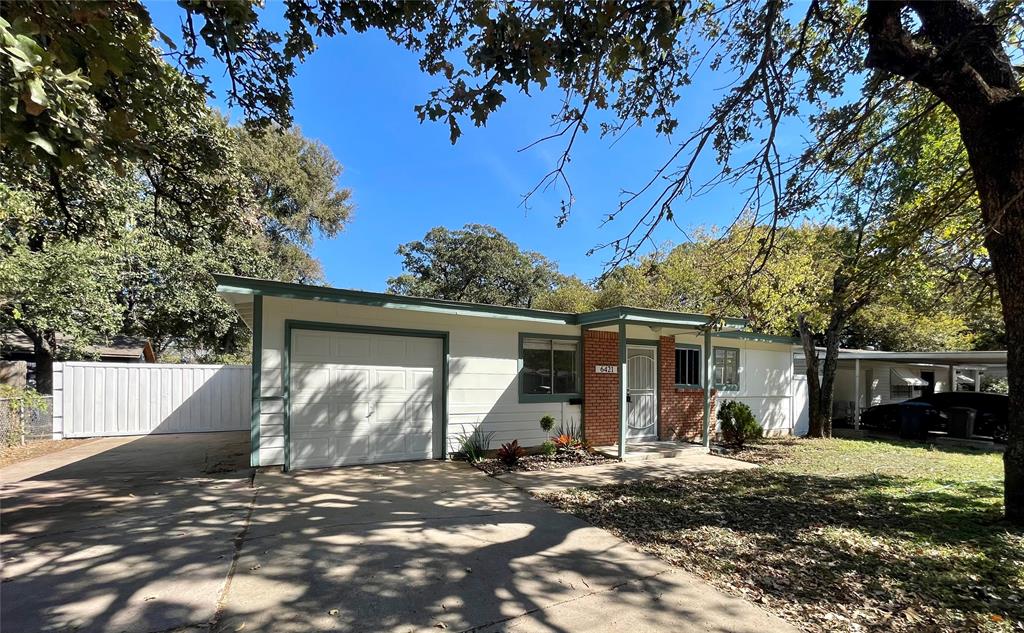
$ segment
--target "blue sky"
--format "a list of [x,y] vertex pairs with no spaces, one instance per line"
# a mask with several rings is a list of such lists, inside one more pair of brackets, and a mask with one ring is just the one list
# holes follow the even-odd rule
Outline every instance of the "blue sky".
[[[294,120],[304,133],[325,143],[345,168],[338,185],[351,189],[357,209],[346,229],[334,239],[318,239],[314,249],[330,286],[384,291],[387,278],[401,273],[401,261],[395,250],[399,244],[421,238],[433,226],[456,228],[471,222],[493,225],[525,249],[537,251],[558,262],[561,271],[588,279],[599,276],[610,253],[585,254],[594,246],[624,235],[629,217],[601,227],[603,215],[616,208],[622,190],[640,186],[672,151],[672,141],[654,134],[652,127],[635,129],[615,143],[593,131],[578,142],[569,173],[575,192],[574,214],[563,228],[555,227],[563,190],[553,191],[532,200],[529,211],[521,206],[522,197],[548,172],[562,148],[557,139],[520,153],[519,149],[551,132],[550,115],[556,111],[560,94],[554,91],[532,95],[506,94],[508,101],[482,129],[463,121],[463,135],[453,147],[444,123],[419,122],[413,108],[425,99],[437,81],[419,70],[416,56],[373,32],[321,40],[319,50],[300,66],[292,83],[295,95]],[[739,210],[743,196],[723,187],[678,209],[677,221],[684,227],[728,224]],[[680,113],[682,134],[699,123],[714,92],[725,80],[696,85]],[[180,34],[178,6],[169,2],[149,3],[156,26],[173,38]],[[657,233],[659,243],[683,241],[686,236],[668,224]],[[217,89],[221,68],[211,66]],[[714,173],[711,161],[701,171],[706,177]],[[270,3],[267,12],[276,14],[281,7]],[[224,103],[216,98],[213,104],[227,111]]]

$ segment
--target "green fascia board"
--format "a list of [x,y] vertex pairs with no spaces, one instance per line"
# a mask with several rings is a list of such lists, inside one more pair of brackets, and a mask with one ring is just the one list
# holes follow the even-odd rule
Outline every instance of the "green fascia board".
[[262,321],[263,312],[262,307],[262,296],[255,296],[253,306],[251,377],[251,409],[250,466],[254,468],[260,466],[260,433],[262,393],[261,384],[262,360],[262,332],[263,328]]
[[[630,324],[692,327],[705,327],[716,322],[708,315],[622,306],[611,307],[579,314],[577,322],[581,325],[608,324],[624,320]],[[734,328],[746,327],[748,323],[747,319],[730,318],[720,319],[725,327]]]
[[791,337],[767,334],[745,331],[733,331],[729,332],[724,332],[714,333],[712,337],[719,338],[736,339],[753,341],[758,342],[783,344],[792,345],[800,345],[800,339],[795,337]]
[[416,310],[446,314],[545,322],[550,323],[576,325],[577,314],[532,309],[453,301],[333,288],[217,274],[213,274],[219,293],[242,294],[343,303],[376,307]]

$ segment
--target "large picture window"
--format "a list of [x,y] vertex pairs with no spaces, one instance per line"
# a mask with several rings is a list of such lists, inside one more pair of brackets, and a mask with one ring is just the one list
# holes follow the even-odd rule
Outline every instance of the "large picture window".
[[521,350],[522,368],[520,376],[521,394],[529,396],[564,396],[577,395],[579,391],[579,341],[570,339],[523,337]]
[[681,386],[690,386],[692,387],[701,385],[701,350],[697,347],[677,347],[675,350],[675,384]]
[[740,354],[739,349],[735,348],[721,347],[715,347],[713,351],[714,355],[714,384],[717,389],[729,391],[734,391],[739,390],[739,372],[740,364],[739,360]]

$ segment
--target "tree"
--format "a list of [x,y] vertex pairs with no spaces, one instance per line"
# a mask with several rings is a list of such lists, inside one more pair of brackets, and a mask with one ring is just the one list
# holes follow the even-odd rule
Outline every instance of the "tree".
[[[725,3],[521,3],[459,2],[381,4],[291,1],[284,3],[285,28],[281,34],[259,26],[260,14],[242,3],[185,3],[179,65],[203,79],[202,44],[227,71],[229,101],[240,106],[256,124],[271,119],[287,125],[291,95],[287,85],[298,61],[315,49],[315,37],[378,29],[398,44],[421,53],[421,67],[442,82],[417,109],[420,118],[447,122],[454,143],[465,117],[480,126],[505,102],[505,90],[526,91],[556,86],[566,94],[549,139],[565,142],[555,166],[539,183],[561,183],[566,191],[560,222],[567,220],[574,204],[568,169],[575,139],[591,128],[598,113],[609,115],[596,127],[613,135],[648,121],[663,134],[678,133],[680,101],[699,69],[709,67],[725,78],[728,86],[650,180],[632,188],[608,214],[609,221],[629,217],[622,236],[608,241],[614,265],[634,256],[652,240],[657,225],[674,220],[678,204],[714,185],[733,185],[748,193],[744,206],[774,229],[787,217],[817,208],[843,185],[845,170],[824,171],[823,154],[857,145],[866,120],[883,110],[911,115],[910,121],[943,108],[955,116],[979,199],[980,232],[991,260],[1007,332],[1011,408],[1009,440],[1005,454],[1007,517],[1024,524],[1024,295],[1018,288],[1024,267],[1024,90],[1008,49],[1020,55],[1023,4],[1004,0],[931,2],[922,0],[814,0],[798,13],[782,0],[736,0]],[[138,29],[148,28],[148,13],[140,4],[128,3],[79,11],[39,1],[6,5],[12,27],[2,27],[4,61],[0,66],[5,105],[16,115],[4,130],[5,142],[40,155],[52,165],[64,153],[53,140],[82,145],[79,122],[105,118],[114,131],[129,112],[80,83],[95,72],[108,81],[103,65],[125,71],[125,60],[145,62]],[[787,122],[807,118],[811,125],[809,148],[800,156],[789,155],[779,138]],[[699,158],[712,152],[721,169],[710,183],[693,182]],[[893,119],[872,147],[884,149],[907,120]],[[758,261],[765,262],[775,246],[771,235],[759,249]],[[912,222],[902,227],[906,234],[919,230]],[[91,57],[82,51],[109,51]]]
[[443,227],[436,227],[430,230],[422,240],[400,245],[396,252],[403,257],[403,267],[406,272],[388,280],[388,289],[391,293],[510,306],[530,307],[541,294],[550,291],[558,275],[556,265],[537,253],[523,251],[497,229],[486,225],[468,224],[462,229],[453,231]]

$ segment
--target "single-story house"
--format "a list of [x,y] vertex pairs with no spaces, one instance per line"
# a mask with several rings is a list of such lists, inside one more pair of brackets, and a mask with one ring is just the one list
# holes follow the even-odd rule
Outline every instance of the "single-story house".
[[[35,385],[35,349],[32,341],[22,331],[0,333],[0,362],[3,368],[0,372],[0,383],[23,385]],[[111,363],[156,363],[156,357],[149,339],[120,335],[116,335],[106,340],[95,342],[84,349],[85,355],[100,362]],[[58,333],[57,340],[58,345],[66,344],[68,338]]]
[[702,314],[620,307],[576,314],[384,294],[219,275],[215,275],[219,294],[236,308],[253,330],[251,460],[253,466],[282,465],[285,469],[441,458],[459,450],[461,438],[477,429],[493,434],[492,447],[514,439],[531,447],[548,440],[538,421],[549,414],[560,423],[582,425],[586,439],[596,446],[612,446],[623,456],[631,443],[661,440],[709,441],[715,425],[714,406],[721,399],[745,401],[770,434],[791,434],[794,428],[792,339],[750,333],[743,319],[716,320]]
[[[980,390],[985,375],[991,373],[1005,375],[1006,351],[966,351],[900,352],[853,349],[844,349],[839,352],[833,407],[833,418],[854,420],[868,407],[898,402],[939,392]],[[795,394],[799,406],[798,427],[804,428],[807,422],[805,359],[803,352],[799,351],[794,354],[795,379],[797,383]]]

